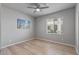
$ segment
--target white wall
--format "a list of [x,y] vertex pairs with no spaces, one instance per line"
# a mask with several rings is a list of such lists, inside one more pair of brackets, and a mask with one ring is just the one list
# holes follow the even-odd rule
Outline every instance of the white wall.
[[[68,9],[54,13],[47,15],[39,17],[36,19],[36,35],[34,35],[38,38],[42,38],[47,39],[51,41],[61,42],[64,43],[74,46],[75,44],[75,8],[71,8],[69,9]],[[52,18],[50,17],[54,18],[53,17],[57,18],[61,17],[62,18],[63,16],[63,22],[64,22],[62,26],[63,30],[62,28],[63,34],[63,40],[62,37],[60,35],[54,34],[47,34],[46,29],[46,23],[47,19]]]
[[79,55],[79,4],[77,4],[76,9],[76,18],[75,23],[76,27],[75,25],[76,30],[76,34],[75,32],[76,38],[76,42],[75,40],[76,44],[76,51]]
[[[1,17],[1,46],[4,47],[7,45],[12,44],[16,42],[18,42],[31,39],[32,37],[33,39],[34,34],[33,36],[34,32],[34,22],[33,17],[29,16],[14,10],[7,8],[3,6],[2,7],[1,14],[2,12]],[[30,29],[26,30],[28,29],[17,29],[17,18],[23,18],[31,20],[32,23]]]
[[0,5],[0,49],[1,47],[1,3]]

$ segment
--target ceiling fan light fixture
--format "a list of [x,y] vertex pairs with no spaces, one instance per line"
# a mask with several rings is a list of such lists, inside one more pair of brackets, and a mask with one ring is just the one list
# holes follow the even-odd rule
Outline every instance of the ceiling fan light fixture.
[[38,12],[42,11],[38,8],[34,10],[38,11],[36,12]]
[[[41,12],[43,8],[44,9],[49,8],[49,7],[45,5],[47,4],[41,3],[43,4],[39,3],[32,3],[31,5],[32,6],[26,7],[34,10],[33,13],[37,12]],[[42,6],[43,5],[45,6]]]

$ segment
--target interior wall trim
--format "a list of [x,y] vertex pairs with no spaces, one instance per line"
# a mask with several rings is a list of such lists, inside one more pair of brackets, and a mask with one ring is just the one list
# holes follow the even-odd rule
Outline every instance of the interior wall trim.
[[79,56],[79,52],[77,47],[76,50],[76,52]]
[[75,48],[75,45],[70,44],[66,43],[58,42],[51,40],[44,38],[35,38],[37,39],[47,41],[55,43],[64,45],[69,46]]
[[59,42],[54,41],[43,38],[31,38],[31,39],[18,42],[8,45],[1,47],[0,49],[2,49],[13,45],[22,43],[28,41],[35,39],[43,40],[46,41],[55,43],[60,44],[62,44],[68,46],[76,48],[75,47],[75,46],[70,44]]
[[35,39],[33,38],[30,39],[18,42],[11,44],[1,47],[0,49],[6,48],[10,46],[22,43],[28,41]]

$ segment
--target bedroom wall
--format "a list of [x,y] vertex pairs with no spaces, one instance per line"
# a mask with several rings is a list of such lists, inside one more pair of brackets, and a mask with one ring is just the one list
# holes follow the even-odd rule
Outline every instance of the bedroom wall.
[[[75,8],[72,8],[64,10],[58,12],[47,15],[38,17],[35,21],[36,23],[36,29],[35,36],[38,38],[42,38],[46,40],[46,39],[52,41],[60,42],[68,44],[72,46],[76,45],[75,44]],[[53,19],[53,17],[58,18],[59,17],[63,17],[63,22],[64,22],[62,26],[63,30],[62,28],[63,34],[63,39],[60,35],[54,34],[47,34],[46,29],[46,20],[52,17]]]
[[0,49],[1,47],[1,3],[0,5]]
[[[33,17],[30,16],[17,11],[9,8],[7,8],[3,6],[2,7],[1,14],[2,12],[1,17],[1,42],[2,42],[1,46],[4,47],[11,44],[18,42],[24,41],[25,40],[29,40],[33,38],[34,34],[34,21]],[[17,29],[17,18],[22,18],[31,20],[32,24],[31,22],[31,26],[30,29]]]
[[77,4],[76,7],[76,18],[75,23],[76,27],[75,25],[76,33],[75,31],[76,38],[75,42],[77,43],[75,45],[76,51],[79,55],[79,4]]

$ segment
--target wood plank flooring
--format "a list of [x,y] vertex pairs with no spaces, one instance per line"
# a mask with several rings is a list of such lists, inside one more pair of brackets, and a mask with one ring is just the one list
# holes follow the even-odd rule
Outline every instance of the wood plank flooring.
[[60,44],[48,42],[49,41],[38,40],[34,39],[36,40],[31,40],[26,42],[22,42],[24,43],[14,45],[0,50],[1,51],[1,55],[75,55],[76,53],[75,54],[75,49],[72,47],[67,46]]

